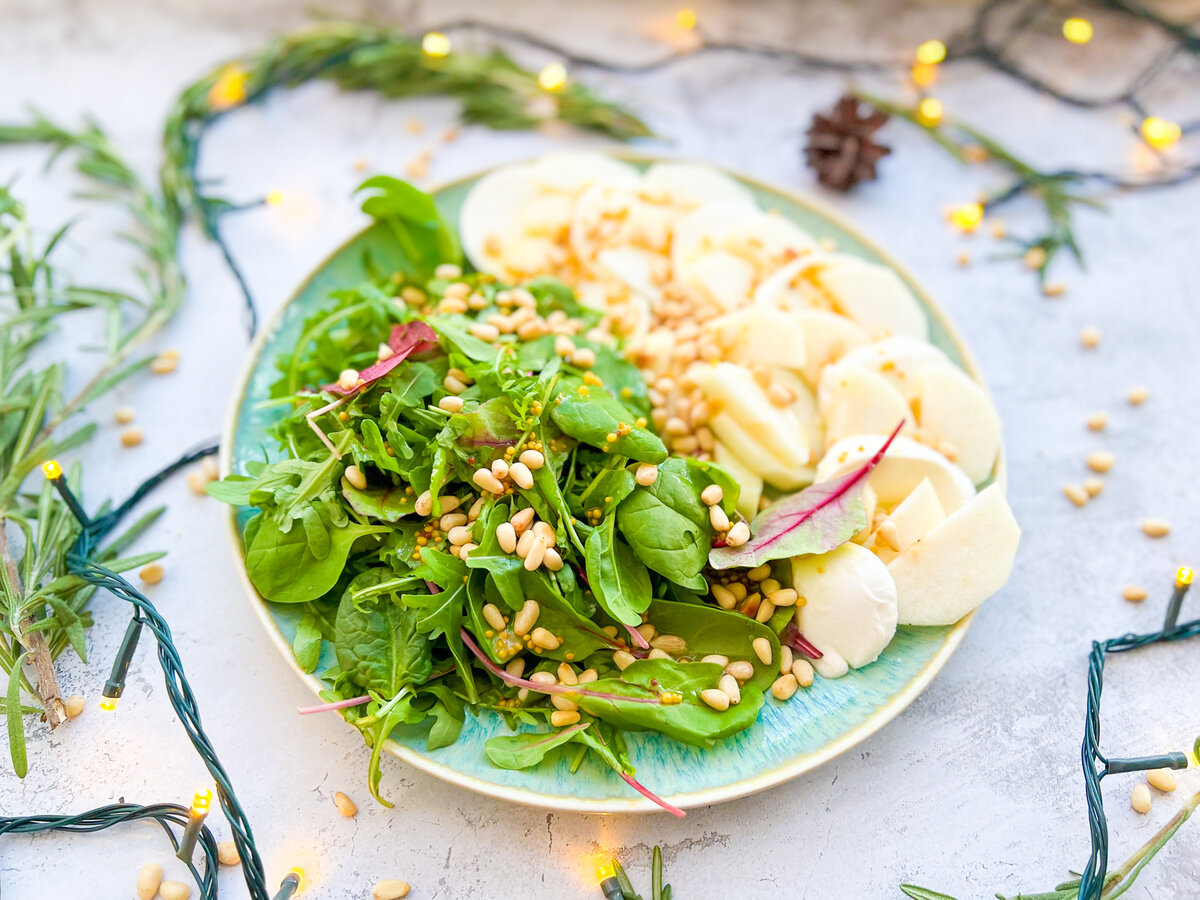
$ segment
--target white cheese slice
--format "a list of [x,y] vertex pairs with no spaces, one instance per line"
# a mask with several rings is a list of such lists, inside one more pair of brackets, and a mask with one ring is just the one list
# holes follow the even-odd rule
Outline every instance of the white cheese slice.
[[825,432],[825,441],[832,443],[849,436],[864,434],[888,435],[902,422],[901,434],[911,436],[915,428],[913,415],[903,396],[881,375],[874,371],[835,364],[825,368],[821,375],[817,395],[818,407]]
[[985,390],[965,372],[955,367],[935,365],[922,369],[918,375],[917,400],[914,404],[920,426],[954,447],[954,462],[977,484],[991,476],[1000,448],[1001,436],[1000,418]]
[[923,537],[947,517],[941,505],[931,481],[926,478],[887,516],[895,529],[895,542],[898,548],[894,549],[875,532],[867,546],[872,550],[887,564]]
[[[915,489],[922,480],[929,479],[944,510],[951,512],[958,509],[975,494],[974,485],[962,471],[937,452],[909,438],[897,436],[868,478],[868,483],[877,493],[880,504],[886,508],[897,505]],[[841,439],[831,446],[817,465],[816,482],[822,482],[854,470],[869,461],[887,438],[879,435],[861,435]]]
[[794,313],[772,308],[751,306],[741,308],[705,322],[702,330],[722,349],[726,360],[749,365],[768,365],[800,370],[804,367],[807,342],[806,333],[799,319]]
[[748,520],[752,520],[757,514],[764,487],[764,480],[723,443],[716,441],[714,447],[714,460],[728,470],[740,487],[739,497],[736,508],[739,513]]

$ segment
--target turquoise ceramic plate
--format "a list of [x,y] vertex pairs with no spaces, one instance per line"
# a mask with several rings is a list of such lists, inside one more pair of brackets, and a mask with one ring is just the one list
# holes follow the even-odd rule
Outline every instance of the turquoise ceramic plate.
[[[970,616],[952,627],[922,628],[902,627],[879,661],[836,680],[819,679],[784,705],[769,700],[753,727],[705,751],[653,734],[630,734],[628,744],[641,781],[676,805],[687,808],[729,800],[776,785],[821,765],[873,734],[902,711],[930,682],[959,644],[970,622]],[[583,812],[639,812],[659,809],[636,794],[606,768],[590,759],[573,775],[564,759],[550,760],[531,771],[506,771],[491,766],[482,752],[486,739],[508,731],[500,717],[486,712],[477,718],[469,716],[457,744],[429,751],[421,728],[406,725],[393,733],[386,749],[410,764],[458,786],[520,803]],[[247,460],[280,455],[266,431],[278,411],[259,407],[274,379],[274,361],[297,341],[302,322],[336,289],[362,282],[368,258],[385,271],[398,252],[383,230],[373,226],[358,234],[324,261],[259,336],[234,396],[222,449],[222,473],[242,471]],[[968,352],[941,312],[908,273],[835,214],[814,201],[742,178],[764,208],[776,209],[819,238],[833,239],[839,249],[892,267],[906,281],[929,314],[933,342],[978,378]],[[319,679],[297,668],[289,648],[300,616],[292,607],[263,602],[245,576],[239,527],[249,513],[243,509],[231,517],[233,544],[245,587],[274,644],[315,692],[323,687]],[[456,221],[461,202],[479,175],[448,185],[435,193],[448,220]],[[327,644],[318,672],[333,664],[332,652]]]

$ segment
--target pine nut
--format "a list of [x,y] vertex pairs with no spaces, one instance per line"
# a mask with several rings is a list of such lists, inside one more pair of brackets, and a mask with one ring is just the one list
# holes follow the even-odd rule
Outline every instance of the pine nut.
[[547,546],[544,537],[539,536],[535,536],[531,545],[528,553],[525,557],[523,565],[527,571],[534,571],[542,564]]
[[725,656],[717,654],[710,654],[701,658],[700,662],[716,664],[722,667],[722,669],[729,665],[729,659]]
[[522,535],[525,530],[530,526],[535,514],[532,506],[519,511],[511,517],[510,522],[512,524],[517,535]]
[[114,412],[114,419],[117,424],[128,424],[134,420],[135,416],[135,409],[131,406],[119,406]]
[[135,426],[125,430],[121,434],[119,439],[121,444],[126,447],[133,447],[142,443],[144,439],[144,434],[141,428]]
[[349,390],[355,387],[359,379],[359,373],[357,370],[348,368],[341,371],[338,377],[338,385],[344,389]]
[[709,506],[709,514],[710,522],[714,530],[718,532],[727,532],[730,528],[730,523],[728,517],[722,508],[719,505]]
[[599,676],[597,670],[593,668],[588,668],[579,674],[578,679],[578,684],[587,684],[598,680]]
[[1093,431],[1100,431],[1104,429],[1108,422],[1108,414],[1104,411],[1097,411],[1089,416],[1087,420],[1087,427]]
[[1142,404],[1149,396],[1149,389],[1140,386],[1131,390],[1127,398],[1129,404],[1135,406]]
[[725,540],[727,545],[736,547],[746,544],[751,536],[749,527],[745,521],[737,521],[729,530],[725,535]]
[[163,867],[157,863],[147,863],[139,872],[136,883],[136,892],[139,900],[152,900],[157,894],[163,879]]
[[1170,530],[1170,525],[1166,520],[1158,518],[1148,518],[1143,520],[1142,525],[1142,530],[1148,536],[1157,538],[1166,536]]
[[636,659],[631,653],[625,650],[616,650],[613,654],[613,661],[619,670],[623,670],[629,665],[633,663]]
[[791,670],[794,659],[794,654],[790,647],[785,644],[781,646],[779,662],[779,674],[785,674]]
[[740,687],[736,679],[731,675],[727,674],[723,674],[718,682],[718,689],[727,696],[729,704],[735,705],[740,702]]
[[765,393],[772,404],[779,407],[786,407],[795,401],[796,397],[786,386],[779,383],[773,382],[766,389]]
[[376,883],[372,892],[372,900],[400,900],[408,895],[410,891],[410,884],[398,879],[385,879]]
[[482,610],[482,614],[486,622],[494,629],[499,632],[505,631],[507,627],[506,623],[501,612],[497,606],[491,603],[483,604]]
[[1089,499],[1087,492],[1080,485],[1074,484],[1067,484],[1063,486],[1063,493],[1070,501],[1078,507],[1085,506]]
[[787,701],[795,694],[798,688],[798,681],[794,675],[790,673],[777,678],[772,684],[771,689],[772,696],[781,701]]
[[652,464],[642,463],[637,468],[635,474],[635,480],[639,485],[646,486],[652,485],[657,479],[658,475],[658,467]]
[[503,479],[509,475],[509,465],[504,459],[498,458],[491,463],[490,472],[498,479]]
[[453,527],[446,535],[451,544],[456,545],[463,545],[472,540],[472,530],[473,526],[460,526]]
[[67,718],[72,719],[80,715],[83,711],[86,705],[86,700],[81,696],[77,695],[73,695],[66,698],[64,702],[64,710]]
[[707,689],[700,692],[699,696],[703,702],[712,708],[718,711],[723,711],[727,710],[730,704],[730,698],[724,691],[717,689]]
[[1094,326],[1085,326],[1081,331],[1080,336],[1081,344],[1086,348],[1091,349],[1096,347],[1100,344],[1101,338],[1101,332]]
[[558,572],[562,570],[564,566],[563,559],[557,550],[549,546],[545,551],[543,559],[543,565],[552,572]]
[[502,494],[504,489],[502,484],[496,476],[488,469],[484,468],[480,468],[473,474],[473,482],[480,488],[491,493]]
[[532,674],[528,680],[536,684],[547,685],[552,685],[557,684],[557,678],[554,673],[546,671],[540,671]]
[[516,462],[509,467],[508,473],[513,482],[519,487],[527,490],[532,488],[534,484],[534,480],[533,475],[527,465],[521,462]]
[[420,494],[414,504],[416,513],[421,516],[425,517],[429,516],[432,510],[432,496],[430,491],[426,490]]
[[649,641],[651,647],[662,650],[674,656],[679,656],[686,652],[687,648],[686,642],[683,638],[676,635],[666,634],[659,634]]
[[729,663],[725,668],[725,672],[731,675],[740,682],[745,682],[753,677],[754,671],[752,663],[746,660],[736,660]]
[[434,274],[435,278],[443,280],[452,280],[461,277],[462,273],[461,267],[452,263],[444,263],[438,265],[435,269]]
[[530,639],[535,646],[545,650],[556,650],[561,644],[561,640],[546,629],[541,627],[536,627],[530,634]]
[[771,576],[771,568],[769,563],[765,563],[746,572],[746,577],[751,581],[760,582],[765,580]]
[[342,816],[349,818],[354,817],[357,813],[358,809],[356,805],[350,797],[344,793],[339,791],[334,794],[333,800],[334,804]]
[[1092,477],[1084,480],[1082,484],[1083,489],[1087,493],[1089,497],[1093,497],[1097,496],[1102,492],[1104,485],[1103,479],[1096,477]]
[[574,342],[568,337],[564,335],[560,335],[555,339],[554,347],[556,355],[563,357],[569,357],[575,352],[576,348]]
[[885,519],[874,532],[877,536],[887,547],[893,551],[900,551],[899,534],[898,528],[894,522],[890,519]]
[[518,657],[511,660],[505,667],[506,672],[510,675],[519,678],[523,675],[526,663],[525,657]]
[[791,671],[797,681],[799,686],[807,688],[812,685],[814,678],[814,668],[808,660],[802,658],[794,659]]
[[535,471],[542,468],[546,462],[544,456],[540,451],[529,449],[522,452],[518,459],[523,464],[530,470]]
[[463,526],[468,524],[468,516],[463,513],[456,512],[444,514],[439,520],[438,525],[440,530],[447,532],[456,527]]
[[713,597],[721,608],[728,610],[733,609],[737,602],[736,596],[727,588],[719,584],[713,584],[711,589]]
[[1133,809],[1138,813],[1145,814],[1150,811],[1152,803],[1152,796],[1148,786],[1144,783],[1140,783],[1133,788],[1130,801]]
[[223,841],[217,843],[218,859],[220,864],[226,866],[237,866],[240,862],[240,856],[236,844],[232,841]]
[[793,588],[781,588],[772,592],[768,595],[767,599],[777,607],[787,607],[794,606],[798,599],[798,594]]
[[469,541],[466,543],[458,546],[459,554],[458,554],[461,559],[465,560],[468,555],[475,550],[478,549],[479,544]]
[[1130,585],[1123,588],[1123,595],[1124,599],[1130,602],[1141,602],[1145,600],[1148,595],[1147,589],[1139,586]]
[[1114,463],[1114,457],[1111,452],[1102,450],[1089,453],[1086,459],[1088,467],[1094,471],[1100,473],[1105,473],[1111,469]]
[[191,889],[187,884],[176,881],[163,881],[159,887],[159,895],[162,900],[187,900],[191,893]]
[[578,709],[578,705],[563,695],[559,694],[551,694],[550,699],[552,704],[557,710],[574,711]]
[[538,521],[533,524],[531,531],[534,535],[543,538],[548,546],[554,546],[557,542],[557,535],[555,529],[548,522],[542,521]]
[[186,482],[190,490],[199,496],[207,496],[206,488],[210,480],[201,471],[192,471],[187,474],[186,478]]
[[579,712],[575,711],[556,710],[550,717],[551,724],[556,727],[563,727],[573,725],[579,722],[580,718]]
[[571,354],[570,360],[572,364],[580,368],[591,369],[595,364],[596,360],[596,356],[594,351],[588,348],[579,348]]
[[775,614],[775,605],[768,599],[763,599],[760,604],[755,616],[756,621],[760,623],[765,623]]
[[557,676],[560,683],[567,685],[574,685],[578,684],[578,676],[568,662],[561,662],[557,669]]
[[757,637],[752,642],[752,647],[755,654],[763,664],[768,666],[772,664],[773,653],[770,641],[764,637]]
[[142,568],[139,572],[139,578],[144,584],[153,585],[160,583],[164,576],[164,571],[163,566],[157,563],[153,563]]
[[450,394],[455,395],[461,394],[467,389],[467,385],[458,378],[452,375],[447,375],[443,380],[443,386]]
[[464,406],[464,402],[461,397],[454,395],[449,395],[438,401],[439,408],[450,413],[457,413],[461,412]]
[[532,531],[527,531],[521,534],[517,544],[516,551],[517,556],[524,560],[527,556],[536,537]]
[[728,590],[734,595],[735,600],[739,602],[747,598],[748,592],[746,585],[740,582],[734,582],[728,586]]
[[514,528],[510,522],[502,522],[496,529],[496,536],[499,544],[503,552],[507,554],[511,554],[515,552],[517,544],[517,537]]
[[657,628],[652,624],[647,622],[638,626],[636,630],[647,643],[657,636]]
[[475,337],[486,342],[491,342],[496,340],[500,334],[500,330],[494,325],[477,322],[468,327],[469,333]]
[[701,493],[701,499],[704,504],[711,507],[722,502],[723,498],[723,490],[720,485],[714,483],[707,486]]
[[533,628],[540,614],[540,607],[536,600],[527,600],[516,614],[513,623],[513,630],[516,635],[523,636]]
[[1160,791],[1167,792],[1171,792],[1175,791],[1177,787],[1177,783],[1174,777],[1168,769],[1160,768],[1148,772],[1146,778],[1150,786]]

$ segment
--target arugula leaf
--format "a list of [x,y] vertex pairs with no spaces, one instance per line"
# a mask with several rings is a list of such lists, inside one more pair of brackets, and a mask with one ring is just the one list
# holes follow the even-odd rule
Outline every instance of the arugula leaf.
[[363,212],[389,227],[402,251],[400,263],[407,272],[416,277],[429,277],[438,265],[444,262],[460,262],[461,252],[455,231],[442,218],[432,197],[409,184],[393,177],[380,175],[368,179],[359,186],[358,191],[378,191],[362,201]]
[[342,487],[342,493],[348,505],[359,515],[371,517],[387,523],[396,523],[403,517],[415,513],[415,493],[402,486],[380,489],[358,489],[344,480]]
[[623,624],[636,627],[641,624],[641,614],[649,607],[652,597],[650,576],[645,566],[627,544],[615,535],[615,516],[610,515],[603,524],[592,531],[585,544],[587,578],[592,591],[601,607],[614,619]]

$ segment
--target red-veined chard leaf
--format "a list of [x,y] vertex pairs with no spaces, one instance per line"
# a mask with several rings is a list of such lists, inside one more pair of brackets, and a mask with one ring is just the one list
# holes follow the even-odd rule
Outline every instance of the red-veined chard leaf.
[[321,386],[323,391],[344,396],[350,396],[373,384],[411,356],[428,352],[438,347],[437,335],[429,325],[421,321],[413,321],[393,326],[387,343],[393,354],[389,359],[380,361],[360,371],[357,383],[353,386],[348,388],[336,382]]
[[752,539],[739,547],[725,546],[712,548],[708,563],[717,570],[737,567],[754,568],[767,561],[800,555],[827,552],[838,547],[867,525],[867,517],[861,492],[870,473],[881,459],[900,430],[899,425],[875,454],[859,468],[842,476],[809,487],[773,504],[757,516],[751,524]]

